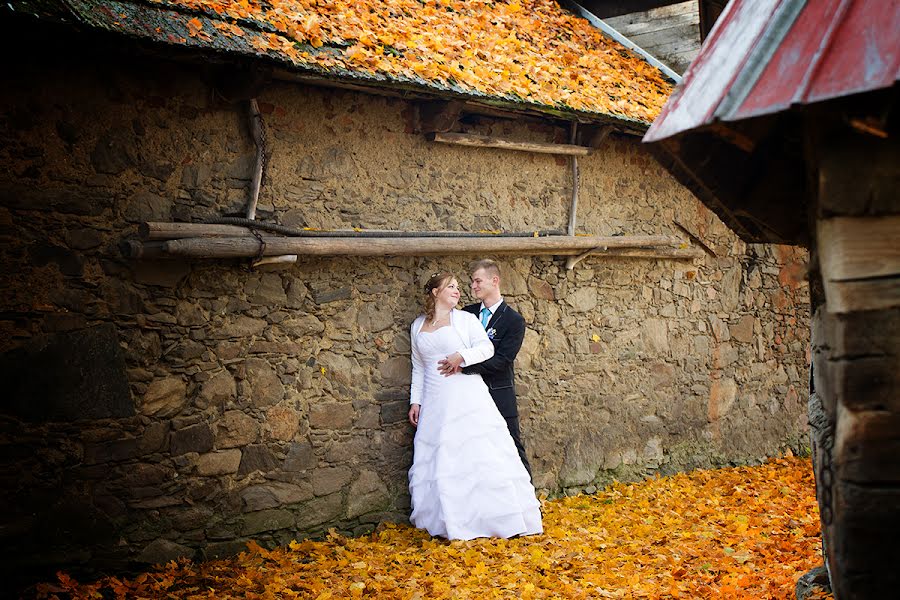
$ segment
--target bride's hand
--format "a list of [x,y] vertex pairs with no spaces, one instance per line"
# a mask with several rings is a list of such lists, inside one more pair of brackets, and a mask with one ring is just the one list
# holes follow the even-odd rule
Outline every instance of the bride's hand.
[[438,362],[438,369],[440,373],[445,376],[449,376],[460,372],[461,368],[460,366],[463,361],[463,357],[457,352]]
[[409,411],[409,420],[411,424],[415,427],[417,427],[419,418],[420,406],[419,404],[412,404]]

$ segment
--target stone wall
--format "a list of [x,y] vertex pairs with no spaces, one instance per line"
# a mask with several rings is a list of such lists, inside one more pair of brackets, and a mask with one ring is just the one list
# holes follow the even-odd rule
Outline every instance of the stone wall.
[[[430,272],[446,267],[464,277],[468,257],[454,256],[452,240],[443,258],[305,258],[281,272],[252,272],[245,261],[128,261],[116,247],[143,220],[198,220],[244,210],[254,156],[242,105],[230,103],[200,68],[133,56],[116,60],[87,51],[67,57],[34,57],[9,69],[0,120],[0,229],[4,292],[0,309],[4,378],[15,392],[0,421],[3,559],[10,566],[89,563],[118,568],[180,556],[208,557],[239,551],[248,538],[271,544],[331,529],[359,535],[383,520],[406,520],[412,429],[406,422],[409,374],[409,324],[419,311],[419,289]],[[717,254],[695,262],[589,258],[568,272],[563,258],[503,257],[505,296],[529,324],[517,363],[522,427],[538,488],[550,494],[588,492],[613,479],[759,460],[805,445],[807,302],[802,253],[786,247],[746,246],[648,156],[635,138],[614,137],[581,162],[580,232],[596,234],[678,233],[674,219],[696,232]],[[552,156],[441,146],[413,133],[414,105],[404,100],[276,82],[259,93],[272,152],[258,216],[292,226],[526,231],[563,228],[568,218],[570,172],[566,161]],[[537,141],[563,141],[567,131],[547,122],[481,117],[466,124],[470,131]]]

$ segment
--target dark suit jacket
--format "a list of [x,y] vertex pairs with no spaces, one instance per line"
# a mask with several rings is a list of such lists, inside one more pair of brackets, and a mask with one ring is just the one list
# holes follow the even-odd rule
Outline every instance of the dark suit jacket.
[[[464,367],[461,371],[466,374],[481,374],[501,414],[506,418],[514,417],[518,415],[514,382],[514,360],[522,345],[525,333],[525,319],[504,301],[500,305],[489,322],[487,329],[495,329],[492,341],[496,351],[491,358],[483,362]],[[480,318],[481,303],[467,305],[464,309]]]

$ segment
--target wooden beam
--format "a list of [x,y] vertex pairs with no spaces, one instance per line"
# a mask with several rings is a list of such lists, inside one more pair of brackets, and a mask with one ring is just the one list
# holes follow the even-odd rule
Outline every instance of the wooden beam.
[[840,281],[900,275],[900,215],[871,217],[842,217],[823,220],[819,222],[817,230],[818,245],[823,276],[831,281]]
[[287,269],[292,265],[297,262],[298,258],[297,254],[288,254],[290,255],[267,256],[252,262],[251,267],[254,269],[270,271]]
[[881,310],[900,306],[900,277],[893,278],[852,281],[832,281],[823,279],[828,311],[834,313],[848,313],[859,311]]
[[250,237],[178,239],[163,243],[165,251],[172,255],[197,258],[236,258],[290,254],[328,256],[342,255],[355,256],[413,256],[436,255],[496,254],[570,255],[597,249],[642,249],[653,250],[659,247],[678,247],[683,243],[677,237],[663,235],[644,236],[585,236],[454,238],[411,237],[407,238],[350,238],[261,236],[260,240]]
[[843,217],[821,220],[817,228],[817,245],[823,282],[829,312],[843,313],[861,310],[878,310],[900,306],[900,214],[874,217]]
[[[237,225],[201,223],[163,222],[145,222],[138,225],[138,235],[143,240],[166,240],[186,238],[227,237],[254,237],[253,228]],[[327,230],[286,228],[298,233],[294,236],[285,233],[289,237],[302,237],[303,233],[307,233],[309,237],[361,237],[363,233],[370,237],[420,237],[424,234],[447,238],[462,237],[459,231],[440,230],[425,232],[417,232],[377,229],[341,229]],[[563,229],[538,231],[540,237],[564,234]],[[511,237],[533,237],[536,232],[517,232],[505,234]],[[272,235],[263,226],[255,229],[267,235]],[[483,233],[480,237],[491,237],[492,233]],[[266,222],[261,225],[272,225]]]
[[704,254],[702,250],[695,248],[678,248],[657,247],[653,248],[597,248],[586,251],[576,256],[569,256],[566,261],[566,270],[572,270],[581,261],[592,256],[598,256],[608,258],[632,258],[655,259],[690,260],[703,258]]
[[434,132],[426,135],[429,141],[474,147],[492,148],[539,153],[575,156],[584,156],[590,153],[592,148],[568,144],[559,144],[536,142],[518,142],[495,137],[461,133],[450,133]]
[[716,259],[717,255],[716,252],[703,240],[689,228],[676,219],[672,222],[687,235],[692,241],[698,245],[712,257]]
[[138,225],[138,235],[143,240],[165,240],[183,238],[214,237],[229,237],[252,236],[251,229],[241,226],[217,224],[168,222],[145,222]]
[[124,257],[134,259],[146,259],[169,258],[172,257],[166,253],[164,249],[164,242],[160,241],[149,241],[143,242],[136,240],[123,240],[119,245],[120,251]]

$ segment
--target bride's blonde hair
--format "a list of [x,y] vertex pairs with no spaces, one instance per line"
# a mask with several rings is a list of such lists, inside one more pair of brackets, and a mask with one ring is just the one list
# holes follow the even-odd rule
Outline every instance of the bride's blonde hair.
[[441,271],[434,274],[429,278],[424,287],[424,307],[427,320],[433,320],[435,308],[435,295],[431,292],[436,289],[440,292],[446,287],[453,278],[452,273],[445,271]]

